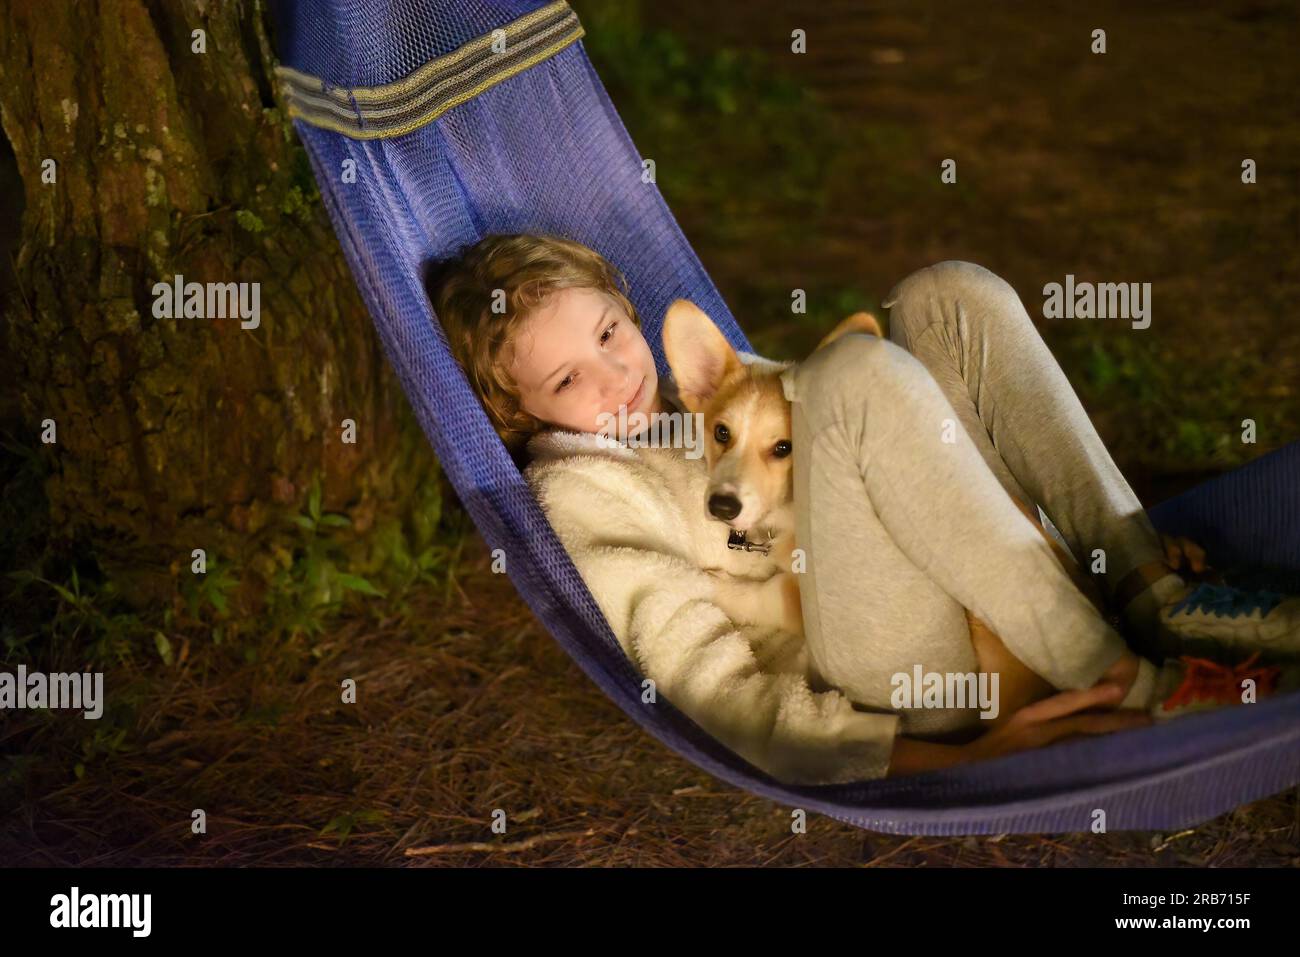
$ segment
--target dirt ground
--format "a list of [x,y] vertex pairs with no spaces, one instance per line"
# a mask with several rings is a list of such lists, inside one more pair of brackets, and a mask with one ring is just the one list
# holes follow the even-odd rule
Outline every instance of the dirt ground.
[[[792,835],[790,809],[722,784],[650,738],[598,691],[559,649],[478,547],[471,549],[445,594],[425,593],[402,615],[352,622],[314,643],[261,649],[259,664],[237,664],[201,646],[160,677],[154,669],[117,669],[123,692],[139,696],[140,721],[126,750],[93,762],[64,743],[81,718],[65,713],[4,727],[5,753],[42,753],[18,809],[0,821],[0,859],[11,865],[96,866],[888,866],[1300,866],[1300,808],[1294,792],[1259,801],[1185,831],[946,838],[888,836],[810,814],[807,834]],[[339,704],[340,675],[358,679],[358,704]],[[506,835],[492,834],[489,826],[496,808],[509,815]],[[206,813],[207,834],[191,834],[193,810]],[[67,770],[78,757],[86,761],[86,776],[78,781]]]

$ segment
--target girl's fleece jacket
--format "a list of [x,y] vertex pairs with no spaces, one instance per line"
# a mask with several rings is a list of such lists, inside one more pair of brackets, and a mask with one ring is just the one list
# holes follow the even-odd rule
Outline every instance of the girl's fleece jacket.
[[[595,434],[551,429],[530,439],[525,478],[627,655],[645,678],[653,679],[657,690],[707,732],[773,778],[791,784],[841,783],[885,776],[900,717],[888,713],[860,711],[838,690],[814,692],[807,679],[808,664],[803,638],[778,628],[734,623],[712,600],[710,568],[760,580],[775,572],[775,565],[761,553],[727,549],[728,527],[706,513],[707,470],[704,457],[688,458],[686,449],[607,444],[604,448]],[[667,411],[682,411],[674,384],[666,377],[659,382]]]

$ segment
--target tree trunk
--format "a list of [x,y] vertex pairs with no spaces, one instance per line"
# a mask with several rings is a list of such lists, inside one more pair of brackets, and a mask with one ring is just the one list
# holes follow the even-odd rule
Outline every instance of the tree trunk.
[[[408,405],[387,365],[317,193],[305,154],[275,102],[266,12],[260,3],[121,0],[79,3],[9,0],[0,27],[0,115],[23,182],[26,204],[13,265],[16,285],[5,305],[0,373],[16,396],[18,431],[50,458],[46,493],[53,536],[88,542],[105,569],[128,579],[137,602],[157,600],[172,592],[175,562],[187,570],[194,547],[259,572],[255,541],[271,535],[320,474],[326,510],[348,511],[358,532],[410,500],[408,491],[431,476],[432,453],[414,432]],[[261,325],[246,330],[236,318],[156,318],[154,285],[179,275],[186,281],[260,283]],[[56,443],[40,445],[44,419],[54,422]],[[356,444],[343,442],[344,419],[356,421]],[[54,160],[54,183],[42,182],[47,160]],[[202,30],[206,52],[196,52],[195,30]]]

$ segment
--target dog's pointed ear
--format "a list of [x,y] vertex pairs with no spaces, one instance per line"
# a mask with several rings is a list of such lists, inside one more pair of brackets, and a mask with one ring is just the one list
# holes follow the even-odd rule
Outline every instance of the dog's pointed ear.
[[834,327],[818,344],[817,349],[821,349],[845,334],[857,332],[866,333],[883,338],[881,330],[877,320],[872,314],[865,312],[859,312],[849,316]]
[[671,304],[665,316],[662,333],[665,354],[683,405],[691,412],[700,411],[728,375],[740,368],[741,362],[736,352],[716,325],[697,305],[685,299],[678,299]]

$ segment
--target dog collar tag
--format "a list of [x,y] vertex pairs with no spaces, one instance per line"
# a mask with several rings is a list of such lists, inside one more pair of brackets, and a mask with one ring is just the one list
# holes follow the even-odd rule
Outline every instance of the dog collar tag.
[[757,551],[765,555],[771,550],[771,543],[756,543],[748,541],[744,532],[734,529],[730,529],[726,546],[730,549],[738,549],[752,552]]

